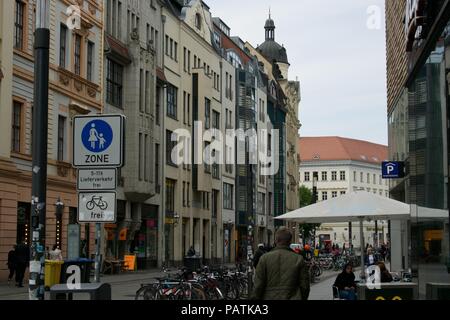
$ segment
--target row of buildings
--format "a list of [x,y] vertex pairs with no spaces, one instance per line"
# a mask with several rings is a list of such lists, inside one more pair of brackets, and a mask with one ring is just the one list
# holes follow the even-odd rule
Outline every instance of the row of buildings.
[[[72,166],[72,120],[74,116],[105,113],[123,114],[127,117],[125,166],[119,172],[117,223],[104,225],[102,246],[104,259],[117,259],[128,253],[137,254],[139,268],[147,268],[163,263],[180,264],[191,245],[205,259],[212,262],[233,262],[237,258],[246,259],[247,244],[270,243],[274,241],[275,216],[298,208],[299,163],[298,146],[300,87],[299,82],[289,80],[289,64],[286,49],[275,41],[275,24],[271,17],[265,23],[265,42],[257,47],[232,35],[230,29],[222,19],[212,16],[207,4],[199,0],[77,0],[50,0],[50,27],[51,31],[48,153],[47,245],[59,244],[65,255],[79,244],[81,255],[90,256],[95,252],[93,226],[77,224],[76,170]],[[5,278],[7,253],[13,245],[21,241],[30,242],[31,162],[34,63],[33,52],[33,33],[35,22],[35,0],[0,1],[0,152],[0,278]],[[173,161],[172,152],[179,141],[180,132],[186,133],[186,144],[212,150],[209,156],[232,159],[225,164],[188,162],[180,164]],[[243,150],[243,162],[236,163],[239,153],[214,135],[231,129],[255,130],[260,138],[276,142],[272,144],[252,144],[250,136],[232,143]],[[256,151],[265,155],[280,167],[271,175],[265,175],[268,164],[251,160]],[[183,157],[193,159],[195,150],[185,151]],[[63,203],[62,214],[56,214],[58,200]],[[209,129],[215,129],[211,135],[203,134]],[[219,154],[218,142],[224,153]]]

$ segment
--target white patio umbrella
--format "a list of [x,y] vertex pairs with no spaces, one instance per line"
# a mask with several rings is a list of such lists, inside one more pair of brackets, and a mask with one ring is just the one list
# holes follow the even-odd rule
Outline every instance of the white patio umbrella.
[[347,222],[359,221],[360,225],[361,251],[361,265],[364,266],[365,255],[364,250],[364,241],[363,220],[409,220],[411,216],[410,211],[410,205],[401,202],[364,191],[355,191],[345,195],[314,204],[303,208],[298,209],[275,218],[275,219],[295,222],[300,223],[324,223]]

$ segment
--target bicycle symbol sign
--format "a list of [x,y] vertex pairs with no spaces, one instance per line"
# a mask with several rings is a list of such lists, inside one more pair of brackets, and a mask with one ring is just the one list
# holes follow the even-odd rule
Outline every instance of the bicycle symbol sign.
[[114,223],[116,220],[116,192],[105,192],[101,193],[91,192],[85,192],[87,193],[79,192],[78,206],[79,212],[78,221],[81,223]]

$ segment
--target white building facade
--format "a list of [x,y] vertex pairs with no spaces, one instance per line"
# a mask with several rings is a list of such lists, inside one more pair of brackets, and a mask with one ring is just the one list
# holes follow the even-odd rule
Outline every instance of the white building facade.
[[[328,138],[300,138],[300,152],[302,159],[300,166],[300,186],[304,186],[313,191],[314,177],[316,177],[317,201],[325,201],[358,190],[363,190],[389,198],[389,191],[388,180],[382,179],[381,170],[381,162],[385,160],[382,146],[373,144],[363,141],[333,137]],[[335,223],[331,224],[322,224],[316,232],[316,243],[322,243],[327,239],[341,247],[345,244],[346,248],[351,243],[356,248],[360,248],[360,239],[359,224],[352,224],[351,241],[349,238],[349,223]],[[376,227],[374,222],[364,222],[365,243],[373,246],[377,246],[377,232],[380,245],[388,242],[388,222],[379,220]],[[353,150],[348,153],[348,149]]]

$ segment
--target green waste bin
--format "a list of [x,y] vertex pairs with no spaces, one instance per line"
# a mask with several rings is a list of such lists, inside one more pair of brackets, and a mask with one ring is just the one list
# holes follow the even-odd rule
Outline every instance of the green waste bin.
[[61,266],[63,265],[63,261],[59,261],[47,260],[45,262],[45,289],[48,290],[54,285],[56,284],[60,284],[61,270]]

